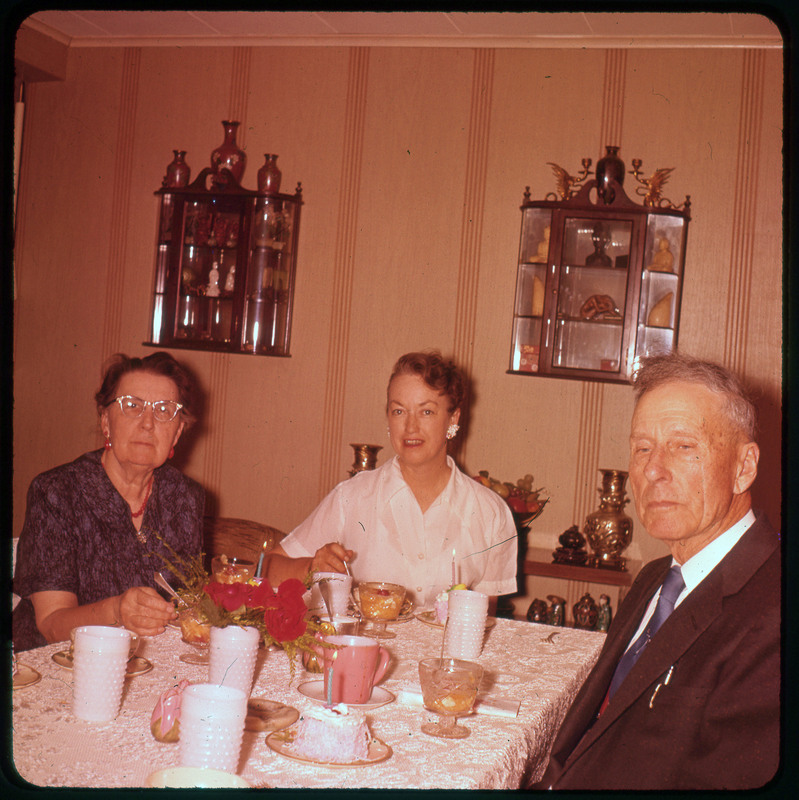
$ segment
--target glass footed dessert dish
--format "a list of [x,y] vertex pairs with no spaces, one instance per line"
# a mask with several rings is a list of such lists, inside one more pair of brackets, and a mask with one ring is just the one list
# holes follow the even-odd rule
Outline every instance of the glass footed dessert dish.
[[201,620],[194,609],[189,608],[180,612],[178,619],[181,631],[182,641],[194,647],[196,651],[180,654],[179,659],[186,663],[202,665],[209,663],[210,630],[212,626]]
[[363,635],[370,636],[374,638],[393,638],[397,635],[391,631],[386,630],[386,622],[398,618],[405,602],[406,588],[401,585],[385,582],[367,582],[359,584],[359,598],[360,608],[363,618],[371,622],[373,627],[362,631]]
[[457,717],[471,713],[483,674],[483,669],[478,663],[452,658],[430,658],[419,661],[419,674],[424,706],[441,717],[440,722],[424,722],[421,727],[422,732],[432,736],[456,739],[465,738],[470,735],[469,729],[457,724]]

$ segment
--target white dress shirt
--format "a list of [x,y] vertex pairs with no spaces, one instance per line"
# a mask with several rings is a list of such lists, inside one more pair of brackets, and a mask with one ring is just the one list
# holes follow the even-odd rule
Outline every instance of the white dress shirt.
[[[720,562],[725,557],[755,520],[754,512],[750,509],[741,519],[688,560],[680,568],[685,586],[675,602],[675,608],[681,604],[685,599]],[[643,617],[638,629],[630,640],[630,644],[636,641],[643,631],[654,612],[660,593],[659,589],[652,598]],[[672,566],[678,565],[677,559],[672,558]]]
[[356,552],[350,566],[355,582],[368,580],[394,582],[406,586],[410,598],[420,607],[432,607],[436,594],[452,585],[453,550],[456,569],[456,582],[491,596],[517,592],[517,532],[509,507],[497,494],[461,472],[449,456],[450,478],[445,488],[424,514],[402,475],[399,463],[396,457],[376,470],[360,472],[337,485],[310,515],[280,543],[290,557],[311,556],[327,542],[336,541]]

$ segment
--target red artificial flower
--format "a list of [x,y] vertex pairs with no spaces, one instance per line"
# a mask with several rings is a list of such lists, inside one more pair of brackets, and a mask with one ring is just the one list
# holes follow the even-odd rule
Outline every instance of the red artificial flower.
[[232,612],[246,604],[249,598],[249,591],[250,587],[242,583],[225,584],[213,581],[204,587],[204,591],[208,594],[215,604],[222,606],[225,610]]
[[259,585],[249,586],[249,596],[247,606],[253,608],[266,608],[269,601],[275,597],[275,593],[267,579],[263,579]]
[[278,588],[277,593],[268,598],[265,607],[264,621],[268,632],[276,642],[281,642],[295,640],[304,634],[308,628],[305,619],[306,608],[303,597],[306,587],[301,581],[292,578],[282,582]]

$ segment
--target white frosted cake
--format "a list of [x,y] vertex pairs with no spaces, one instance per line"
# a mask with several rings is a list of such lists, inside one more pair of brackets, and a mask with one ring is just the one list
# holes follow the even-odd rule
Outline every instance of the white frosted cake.
[[298,723],[298,728],[293,744],[294,753],[310,759],[338,763],[349,763],[367,758],[371,736],[363,714],[341,703],[331,708],[323,707],[315,707],[303,713]]

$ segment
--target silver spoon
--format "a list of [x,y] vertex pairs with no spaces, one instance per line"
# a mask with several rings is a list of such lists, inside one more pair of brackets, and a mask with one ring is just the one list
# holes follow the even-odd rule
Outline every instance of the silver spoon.
[[161,573],[156,571],[154,574],[154,578],[155,582],[171,596],[180,603],[188,607],[188,605],[168,583]]

